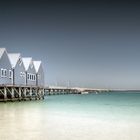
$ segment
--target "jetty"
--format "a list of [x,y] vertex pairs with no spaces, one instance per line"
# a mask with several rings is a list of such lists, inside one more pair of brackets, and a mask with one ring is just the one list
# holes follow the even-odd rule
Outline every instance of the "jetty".
[[92,94],[90,93],[94,94],[95,93],[96,94],[104,92],[109,92],[109,90],[107,89],[99,89],[87,88],[73,87],[67,87],[53,86],[49,86],[45,88],[45,95],[55,95],[70,94]]
[[35,60],[31,57],[24,57],[19,53],[8,53],[6,49],[4,48],[0,48],[0,101],[5,101],[3,102],[10,101],[20,101],[33,100],[37,100],[44,99],[45,94],[46,95],[53,95],[72,94],[88,94],[93,93],[97,94],[102,92],[109,91],[105,89],[80,88],[78,87],[70,87],[50,86],[44,86],[44,71],[41,60]]

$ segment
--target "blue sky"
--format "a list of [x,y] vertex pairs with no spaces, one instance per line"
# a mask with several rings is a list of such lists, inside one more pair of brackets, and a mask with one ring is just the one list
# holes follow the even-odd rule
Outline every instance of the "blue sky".
[[19,52],[24,56],[31,56],[36,60],[41,59],[43,62],[46,75],[45,74],[46,84],[49,85],[56,84],[66,86],[69,82],[71,86],[91,87],[95,88],[132,89],[140,89],[140,25],[140,12],[139,3],[133,3],[129,0],[127,4],[123,2],[116,2],[106,1],[94,2],[84,1],[80,2],[70,1],[66,2],[62,1],[57,2],[57,1],[50,2],[41,0],[33,3],[25,1],[21,3],[16,1],[9,3],[1,3],[0,22],[0,46],[7,48],[8,52]]

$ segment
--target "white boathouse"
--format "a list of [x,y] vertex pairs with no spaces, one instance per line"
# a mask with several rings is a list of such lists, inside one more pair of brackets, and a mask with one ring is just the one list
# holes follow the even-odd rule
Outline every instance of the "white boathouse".
[[41,61],[33,61],[36,73],[36,86],[44,86],[44,73],[42,63]]
[[11,65],[7,52],[5,48],[0,48],[0,85],[11,85],[12,83],[12,70]]
[[22,86],[26,85],[26,79],[25,68],[23,64],[22,57],[21,59],[21,54],[19,53],[9,53],[8,55],[11,63],[12,69],[12,83],[13,85],[17,85],[21,86],[22,84]]
[[25,69],[26,77],[26,85],[29,86],[36,86],[36,73],[34,65],[31,57],[24,57],[22,58]]
[[[39,60],[40,64],[38,68],[39,69],[35,69],[35,66],[31,57],[24,57],[22,58],[20,53],[7,53],[6,49],[4,48],[0,48],[0,101],[13,101],[17,100],[22,101],[20,100],[44,99],[44,90],[45,92],[44,85],[44,76],[43,67],[40,65],[43,64]],[[39,78],[39,84],[37,80],[37,79],[37,75]],[[37,74],[38,72],[38,76]]]

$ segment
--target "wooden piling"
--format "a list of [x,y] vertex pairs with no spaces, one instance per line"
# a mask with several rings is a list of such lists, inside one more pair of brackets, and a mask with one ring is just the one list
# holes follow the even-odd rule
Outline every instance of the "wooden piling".
[[3,102],[12,101],[19,101],[24,100],[22,101],[31,100],[44,99],[44,92],[45,92],[43,87],[39,87],[35,86],[34,87],[28,86],[21,86],[5,85],[7,86],[3,85],[0,85],[0,101],[5,101]]

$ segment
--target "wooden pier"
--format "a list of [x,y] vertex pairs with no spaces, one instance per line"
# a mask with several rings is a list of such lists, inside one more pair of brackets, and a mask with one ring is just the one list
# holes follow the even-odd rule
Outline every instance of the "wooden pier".
[[0,85],[0,101],[5,101],[3,102],[10,101],[20,101],[33,100],[37,100],[44,99],[45,91],[44,87],[30,86],[19,86],[15,85],[17,86],[11,85]]
[[94,89],[80,88],[76,88],[60,87],[49,87],[33,86],[29,86],[7,85],[0,85],[0,101],[6,102],[9,101],[21,101],[32,100],[36,100],[45,99],[43,98],[47,95],[55,95],[72,94],[82,94],[99,93],[109,91],[107,90]]
[[77,89],[67,88],[46,88],[45,91],[46,94],[49,95],[57,95],[70,94],[81,94]]
[[96,94],[104,92],[108,92],[110,90],[104,89],[96,89],[86,88],[82,88],[72,87],[74,88],[70,87],[57,87],[51,86],[53,87],[49,86],[51,87],[46,87],[45,90],[45,94],[48,95],[56,95],[71,94],[94,94],[95,93]]

